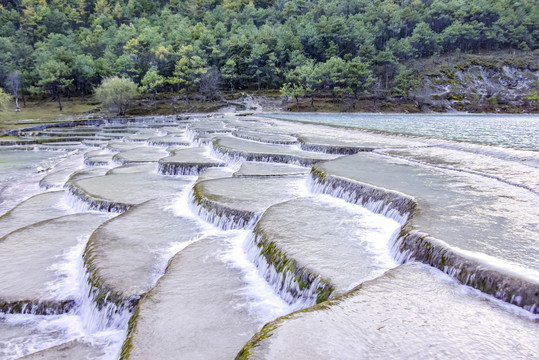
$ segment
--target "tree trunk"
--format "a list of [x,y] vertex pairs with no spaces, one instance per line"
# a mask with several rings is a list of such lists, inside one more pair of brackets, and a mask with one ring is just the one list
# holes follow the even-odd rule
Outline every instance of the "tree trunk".
[[157,91],[155,88],[154,93],[154,110],[157,111]]
[[20,109],[18,99],[18,89],[16,90],[14,95],[15,95],[16,111],[20,111]]
[[57,94],[57,98],[59,106],[59,110],[62,111],[62,105],[60,96],[60,92],[58,90]]
[[296,102],[296,106],[298,113],[299,111],[299,97],[297,96],[295,96]]

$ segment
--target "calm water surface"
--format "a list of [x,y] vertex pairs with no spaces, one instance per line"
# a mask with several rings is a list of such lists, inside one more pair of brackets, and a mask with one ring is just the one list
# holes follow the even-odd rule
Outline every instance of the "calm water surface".
[[280,113],[266,115],[272,117],[299,121],[344,126],[401,134],[426,136],[449,140],[466,141],[521,148],[539,149],[539,115],[472,115],[466,114],[452,115],[404,114],[400,115],[388,114],[286,114]]

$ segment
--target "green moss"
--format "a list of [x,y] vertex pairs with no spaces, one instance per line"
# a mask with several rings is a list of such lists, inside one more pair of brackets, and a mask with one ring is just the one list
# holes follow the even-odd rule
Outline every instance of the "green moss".
[[328,178],[328,174],[324,171],[318,168],[317,165],[314,165],[311,169],[311,174],[312,178],[322,184],[324,184],[326,183]]
[[137,306],[128,323],[128,329],[126,338],[122,346],[120,355],[119,360],[126,360],[129,356],[132,349],[132,345],[133,337],[135,333],[138,320],[140,313],[140,306],[141,305]]
[[[312,286],[314,281],[321,278],[320,285],[318,288],[317,303],[324,301],[330,296],[333,291],[333,288],[317,274],[311,272],[304,268],[300,268],[293,259],[288,258],[286,254],[258,228],[254,228],[256,243],[260,251],[260,255],[264,257],[267,263],[273,267],[277,273],[282,274],[283,278],[292,276],[294,281],[298,287],[300,291],[307,289]],[[284,291],[290,291],[290,289],[284,289]]]

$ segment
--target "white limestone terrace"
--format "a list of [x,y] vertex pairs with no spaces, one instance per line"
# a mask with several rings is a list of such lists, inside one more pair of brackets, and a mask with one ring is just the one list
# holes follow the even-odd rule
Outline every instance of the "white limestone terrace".
[[68,200],[73,207],[78,208],[85,208],[93,210],[116,212],[122,212],[133,206],[158,197],[167,197],[172,194],[181,192],[189,183],[187,180],[164,178],[158,175],[155,171],[155,165],[137,165],[125,166],[120,169],[112,171],[103,176],[99,176],[77,180],[69,181],[66,186],[69,193]]
[[342,295],[365,280],[376,277],[397,264],[389,254],[389,240],[400,231],[400,224],[395,221],[373,213],[365,209],[328,196],[297,198],[271,206],[264,213],[253,230],[254,235],[246,246],[247,252],[262,274],[277,290],[288,303],[299,301],[310,306],[337,295]]
[[210,223],[224,229],[252,227],[262,213],[271,205],[306,194],[305,181],[305,176],[273,176],[271,177],[237,177],[216,179],[197,182],[194,186],[190,199],[190,203],[193,208],[194,212]]
[[209,168],[225,166],[225,162],[212,156],[209,149],[205,147],[191,147],[189,148],[173,150],[169,156],[159,159],[158,166],[158,173],[165,175],[197,175]]
[[[0,203],[17,205],[0,218],[0,273],[8,282],[0,284],[0,357],[8,359],[98,358],[105,360],[187,357],[209,359],[252,358],[357,358],[358,354],[371,358],[445,357],[471,355],[480,358],[508,358],[512,348],[514,358],[537,358],[537,307],[534,302],[537,242],[536,169],[534,152],[408,136],[392,136],[349,128],[297,123],[260,117],[220,115],[187,116],[177,117],[99,126],[53,129],[43,135],[53,142],[21,145],[38,149],[29,159],[41,159],[41,149],[81,149],[64,155],[66,162],[51,161],[37,172],[33,163],[9,176],[9,193],[0,188]],[[18,138],[9,138],[3,170],[17,161],[17,152],[10,157]],[[102,155],[108,165],[94,167]],[[162,171],[162,163],[174,167],[175,171]],[[34,190],[16,194],[17,189],[29,188],[30,183]],[[413,264],[413,259],[432,266]]]
[[229,245],[225,236],[212,236],[198,241],[190,245],[176,255],[171,261],[166,272],[157,285],[141,302],[134,316],[127,340],[124,344],[121,359],[172,358],[179,355],[189,359],[233,359],[250,337],[260,326],[259,320],[248,311],[241,291],[245,286],[241,270],[232,267],[223,260],[223,254]]
[[280,163],[286,163],[307,166],[311,165],[319,161],[333,159],[338,156],[327,154],[303,151],[294,146],[262,143],[249,140],[239,139],[232,136],[216,136],[213,140],[213,148],[219,154],[231,159],[241,159],[249,161],[275,162]]
[[70,311],[75,303],[75,298],[55,294],[50,285],[58,279],[53,265],[57,263],[59,258],[65,250],[76,245],[82,237],[87,237],[102,223],[110,216],[103,214],[74,214],[43,221],[22,228],[7,235],[0,239],[0,276],[2,280],[0,284],[0,311],[4,313],[51,314],[59,314]]
[[439,359],[447,357],[465,359],[532,359],[539,354],[537,340],[539,333],[537,322],[523,314],[515,315],[502,306],[486,301],[473,292],[464,290],[455,282],[435,271],[415,264],[405,264],[374,280],[366,282],[347,294],[314,307],[285,316],[267,324],[243,349],[236,359],[279,359],[292,354],[294,359],[303,360],[334,358],[352,360],[360,358],[377,359],[405,359],[416,358]]
[[84,262],[90,277],[91,286],[100,292],[107,295],[107,301],[113,301],[127,306],[134,307],[140,298],[154,286],[158,278],[164,271],[170,253],[176,251],[199,238],[202,230],[198,222],[192,218],[175,216],[172,210],[167,210],[167,201],[162,199],[148,201],[138,205],[101,225],[92,234],[87,244],[84,254]]
[[367,207],[376,212],[397,211],[404,226],[394,245],[395,257],[402,261],[413,259],[427,263],[454,276],[465,284],[470,285],[504,300],[521,306],[533,312],[539,311],[539,266],[538,260],[539,248],[536,239],[539,228],[539,200],[536,194],[518,186],[512,186],[488,177],[474,175],[457,171],[450,171],[430,166],[419,166],[407,160],[391,158],[371,153],[361,153],[332,161],[316,164],[312,171],[312,191],[330,194]]

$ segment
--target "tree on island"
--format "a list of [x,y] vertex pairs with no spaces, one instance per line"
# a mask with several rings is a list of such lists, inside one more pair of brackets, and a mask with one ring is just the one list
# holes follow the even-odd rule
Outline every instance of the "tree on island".
[[12,98],[7,92],[6,94],[2,88],[0,88],[0,111],[2,111],[7,110],[7,109]]
[[119,116],[125,116],[128,107],[132,99],[134,99],[137,95],[137,86],[131,79],[123,78],[114,76],[114,77],[105,78],[100,86],[96,90],[96,98],[102,103],[107,106],[112,106],[116,108]]

